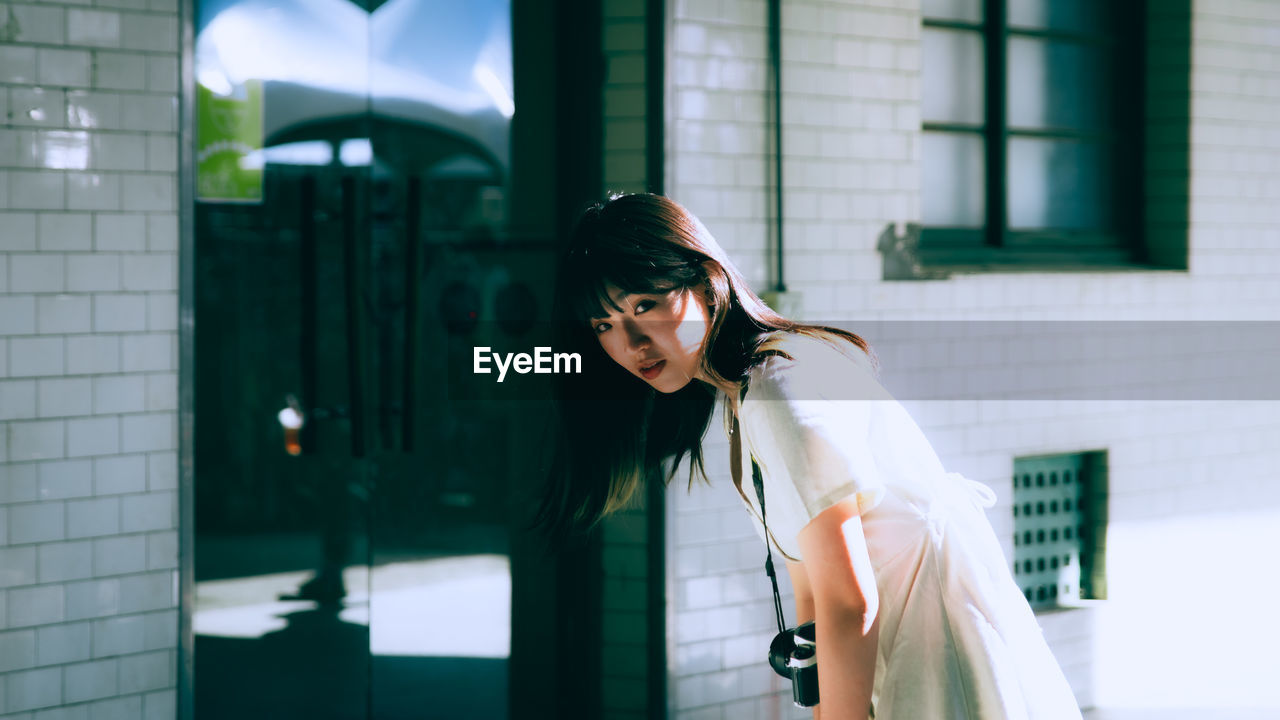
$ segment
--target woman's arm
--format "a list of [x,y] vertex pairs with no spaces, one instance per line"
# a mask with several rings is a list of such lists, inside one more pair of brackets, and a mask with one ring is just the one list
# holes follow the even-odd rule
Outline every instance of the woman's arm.
[[[815,621],[820,704],[814,716],[826,720],[867,720],[871,703],[878,642],[878,593],[858,511],[857,500],[851,498],[829,507],[812,520],[799,534],[798,539],[804,562],[805,585],[811,594]],[[801,590],[797,589],[798,608]]]
[[797,617],[796,626],[814,620],[814,603],[812,591],[805,566],[802,562],[787,560],[786,564],[794,594]]

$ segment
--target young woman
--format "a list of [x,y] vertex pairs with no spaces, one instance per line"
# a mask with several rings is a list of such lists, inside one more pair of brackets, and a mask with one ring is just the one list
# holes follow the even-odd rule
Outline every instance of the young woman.
[[[762,476],[769,541],[784,556],[795,594],[797,624],[815,620],[820,720],[905,720],[1081,718],[1074,697],[1010,571],[982,508],[995,502],[990,489],[945,470],[917,425],[880,384],[868,343],[850,331],[790,321],[769,309],[752,291],[705,227],[679,204],[655,194],[619,195],[589,208],[580,218],[560,263],[554,312],[560,331],[556,350],[582,353],[582,375],[555,375],[558,437],[554,466],[539,517],[556,536],[592,525],[625,505],[646,482],[668,482],[685,454],[691,457],[690,485],[696,471],[706,480],[701,444],[718,398],[723,403],[735,470],[758,464]],[[760,535],[766,537],[753,487],[738,487]]]

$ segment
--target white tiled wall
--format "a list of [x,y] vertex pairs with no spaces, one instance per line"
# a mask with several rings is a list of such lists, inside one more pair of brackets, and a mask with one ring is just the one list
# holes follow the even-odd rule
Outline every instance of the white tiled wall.
[[0,718],[69,717],[160,718],[175,717],[177,625],[176,431],[178,7],[172,0],[115,0],[97,3],[0,3]]
[[[1280,121],[1277,116],[1280,12],[1273,4],[1243,0],[1197,0],[1193,4],[1190,160],[1192,169],[1190,215],[1180,227],[1158,214],[1148,220],[1155,233],[1189,231],[1189,271],[989,273],[915,282],[883,282],[875,239],[888,225],[919,221],[920,0],[789,1],[783,4],[785,242],[788,289],[802,293],[805,320],[823,322],[902,320],[1234,320],[1280,318]],[[1207,708],[1224,704],[1196,673],[1230,683],[1235,706],[1280,707],[1280,698],[1262,682],[1231,681],[1257,675],[1229,642],[1211,632],[1160,655],[1135,649],[1167,646],[1153,619],[1175,604],[1178,587],[1156,577],[1177,577],[1178,559],[1161,552],[1175,533],[1204,531],[1204,557],[1232,558],[1241,553],[1227,533],[1208,531],[1226,524],[1280,542],[1268,519],[1280,513],[1274,438],[1280,426],[1277,402],[1101,402],[1047,401],[905,401],[948,468],[993,486],[1000,501],[988,514],[1002,537],[1012,530],[1010,474],[1015,456],[1106,449],[1110,480],[1109,599],[1101,608],[1040,614],[1041,626],[1083,705],[1138,705],[1170,698]],[[676,0],[671,54],[669,193],[701,217],[758,290],[768,290],[774,248],[768,218],[765,3],[761,0]],[[729,480],[726,441],[716,422],[708,438],[707,457],[717,486],[669,493],[668,532],[675,572],[674,701],[681,719],[809,717],[791,707],[787,687],[761,662],[771,631],[770,593],[762,567],[763,549]],[[890,391],[909,381],[917,353],[905,339],[877,343]],[[1243,570],[1237,562],[1196,564],[1197,587],[1235,587]],[[1280,642],[1280,634],[1253,602],[1234,625],[1269,646]],[[1153,245],[1177,250],[1177,238],[1156,236]],[[1150,196],[1168,199],[1168,188],[1152,186]],[[1151,127],[1148,135],[1167,142],[1163,127]]]

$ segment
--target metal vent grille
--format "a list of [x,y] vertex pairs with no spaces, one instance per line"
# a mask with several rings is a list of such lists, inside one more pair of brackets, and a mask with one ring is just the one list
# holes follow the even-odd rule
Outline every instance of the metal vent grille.
[[1077,453],[1016,459],[1014,465],[1014,578],[1033,608],[1040,609],[1071,605],[1081,599],[1101,598],[1101,541],[1105,527],[1105,479],[1102,453]]

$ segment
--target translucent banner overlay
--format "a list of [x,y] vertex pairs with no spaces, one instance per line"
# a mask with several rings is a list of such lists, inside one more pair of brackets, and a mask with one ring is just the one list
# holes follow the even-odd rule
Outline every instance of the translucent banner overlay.
[[[880,363],[879,383],[899,400],[1280,400],[1280,321],[820,321],[813,322],[854,332],[870,343]],[[542,323],[516,335],[490,323],[480,323],[470,332],[448,338],[449,394],[460,400],[539,400],[548,397],[555,355],[569,349],[554,346],[552,328]],[[832,382],[821,384],[821,398],[854,400],[870,398],[865,382],[858,382],[851,367],[835,362],[805,371],[831,374]],[[483,365],[490,373],[475,373],[475,347],[486,347]],[[606,356],[583,354],[582,363],[588,373],[593,363],[611,362]],[[659,338],[668,329],[651,322],[645,332]],[[509,364],[505,375],[500,374],[499,357]],[[521,353],[529,359],[517,364]],[[537,364],[539,346],[543,362]]]

